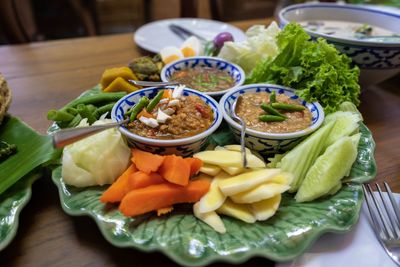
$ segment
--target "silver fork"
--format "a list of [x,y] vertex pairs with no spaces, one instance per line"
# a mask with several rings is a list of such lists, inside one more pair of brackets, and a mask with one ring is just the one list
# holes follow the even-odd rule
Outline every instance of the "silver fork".
[[[363,189],[365,194],[366,202],[371,218],[373,227],[376,235],[381,244],[387,253],[396,264],[400,267],[400,210],[398,205],[388,184],[384,181],[384,186],[386,190],[386,194],[381,190],[380,186],[376,183],[378,194],[374,194],[370,185],[363,185]],[[379,194],[379,197],[375,196]]]

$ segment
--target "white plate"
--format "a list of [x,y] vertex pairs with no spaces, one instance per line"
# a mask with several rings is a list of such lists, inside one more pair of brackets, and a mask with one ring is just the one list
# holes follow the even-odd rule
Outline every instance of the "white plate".
[[139,47],[152,52],[157,53],[163,48],[167,46],[175,46],[179,47],[183,41],[183,40],[171,31],[168,26],[173,23],[183,27],[203,37],[208,40],[212,40],[219,32],[230,32],[233,36],[235,41],[243,41],[246,37],[243,31],[236,27],[229,24],[218,21],[193,18],[179,18],[175,19],[171,19],[161,20],[146,24],[140,27],[134,34],[134,40]]
[[[376,237],[372,228],[368,211],[364,201],[359,221],[352,231],[346,235],[330,234],[326,234],[321,238],[305,253],[294,261],[283,263],[278,263],[275,267],[335,267],[339,266],[344,267],[356,267],[360,266],[365,267],[396,267],[396,265],[386,253]],[[400,200],[400,194],[395,194],[398,204]]]

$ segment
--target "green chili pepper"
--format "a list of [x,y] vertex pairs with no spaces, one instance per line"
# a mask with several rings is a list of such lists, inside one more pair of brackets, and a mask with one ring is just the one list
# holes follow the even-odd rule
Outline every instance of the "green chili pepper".
[[259,120],[263,121],[264,122],[278,122],[283,121],[286,119],[280,116],[270,115],[261,115],[260,117],[259,115]]
[[270,95],[269,101],[270,99],[270,104],[277,102],[276,101],[276,92],[274,91],[272,91]]
[[149,99],[145,96],[143,96],[135,106],[133,106],[130,112],[130,120],[131,122],[135,120],[137,115],[138,115],[140,111],[148,105],[149,101]]
[[149,104],[147,105],[146,110],[149,112],[153,111],[153,110],[160,101],[162,99],[164,92],[164,90],[160,90],[155,97],[151,100]]
[[305,107],[301,105],[297,105],[281,103],[273,103],[271,104],[273,108],[278,109],[289,111],[301,111],[305,109]]
[[272,105],[267,105],[266,103],[262,103],[260,107],[265,111],[272,115],[279,116],[284,118],[288,118],[286,116],[282,114],[271,106]]
[[96,119],[95,115],[91,112],[90,111],[87,105],[81,104],[80,103],[77,107],[78,112],[82,118],[87,118],[89,124],[95,123]]
[[61,122],[61,121],[66,122],[71,121],[74,117],[75,116],[65,111],[59,110],[49,110],[47,116],[48,120],[56,121]]

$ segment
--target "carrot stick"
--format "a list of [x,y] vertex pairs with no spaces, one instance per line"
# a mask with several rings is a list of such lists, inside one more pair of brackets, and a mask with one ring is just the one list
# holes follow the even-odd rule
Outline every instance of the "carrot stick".
[[159,172],[163,178],[172,183],[180,185],[185,186],[188,184],[190,176],[190,166],[187,161],[185,161],[182,157],[174,155],[166,155],[164,161],[159,170]]
[[190,174],[191,176],[195,175],[199,173],[200,169],[203,165],[203,161],[197,158],[187,158],[183,159],[190,165]]
[[148,174],[152,172],[157,172],[164,160],[164,157],[162,156],[139,150],[140,149],[133,149],[132,152],[133,156],[132,160],[135,164],[138,169]]
[[210,182],[205,179],[197,179],[189,182],[188,186],[185,187],[168,183],[153,185],[139,189],[130,191],[122,200],[118,209],[126,216],[135,216],[160,209],[179,203],[193,203],[199,201],[202,196],[209,191]]
[[100,198],[100,201],[104,203],[110,202],[112,203],[121,201],[125,194],[129,192],[128,182],[130,178],[131,174],[135,173],[137,170],[135,165],[131,164],[125,172],[104,192]]

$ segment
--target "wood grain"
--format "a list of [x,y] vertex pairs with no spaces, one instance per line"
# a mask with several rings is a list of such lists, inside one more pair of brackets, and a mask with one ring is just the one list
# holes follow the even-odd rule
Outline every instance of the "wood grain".
[[[14,95],[10,111],[14,115],[20,117],[35,129],[44,134],[50,122],[46,120],[47,111],[52,108],[59,108],[98,82],[104,69],[108,67],[124,65],[132,58],[139,56],[142,52],[133,42],[133,35],[129,33],[116,35],[56,41],[24,45],[0,47],[0,70],[7,78]],[[65,214],[61,209],[56,187],[52,184],[49,173],[34,184],[32,199],[22,213],[18,233],[13,242],[0,253],[0,266],[7,266],[115,266],[177,266],[173,262],[160,253],[143,253],[133,249],[124,249],[113,247],[103,237],[92,219],[84,217],[72,217]],[[364,88],[361,97],[362,103],[360,107],[366,123],[373,133],[377,146],[375,154],[378,166],[377,181],[388,180],[396,192],[400,192],[399,174],[400,170],[400,75],[379,85]],[[273,263],[261,258],[254,258],[242,266],[273,266]],[[233,23],[244,30],[254,23],[267,24],[270,20],[255,20]],[[229,266],[229,264],[215,264],[212,266]]]

